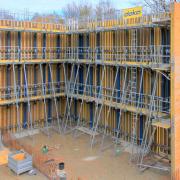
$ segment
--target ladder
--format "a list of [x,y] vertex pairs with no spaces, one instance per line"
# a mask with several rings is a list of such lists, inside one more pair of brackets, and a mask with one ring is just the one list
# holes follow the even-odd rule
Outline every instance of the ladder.
[[[131,80],[132,78],[131,83],[131,105],[135,107],[136,107],[137,103],[136,102],[137,97],[136,99],[137,95],[137,68],[132,67],[131,70]],[[137,113],[132,112],[132,124],[131,133],[132,133],[136,124],[137,120]]]
[[132,40],[131,40],[133,44],[136,44],[137,42],[137,29],[133,29],[131,30],[132,34]]
[[136,100],[137,84],[137,68],[135,67],[131,67],[130,70],[131,71],[130,74],[130,78],[128,84],[126,88],[125,95],[125,101],[126,103],[131,105],[135,105]]
[[142,68],[141,72],[141,76],[140,80],[139,89],[138,98],[136,106],[137,110],[135,114],[134,112],[132,115],[132,127],[131,134],[132,132],[131,136],[131,139],[132,151],[130,160],[132,161],[134,157],[133,158],[134,154],[134,148],[137,144],[137,129],[138,115],[138,111],[140,106],[141,96],[141,92],[143,79],[144,69]]
[[136,62],[137,58],[137,29],[132,29],[131,32],[131,47],[130,51],[131,49],[130,59],[131,61]]

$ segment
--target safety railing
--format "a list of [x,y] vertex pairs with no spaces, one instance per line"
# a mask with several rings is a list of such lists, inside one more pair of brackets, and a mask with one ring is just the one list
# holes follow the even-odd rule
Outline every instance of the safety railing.
[[61,18],[60,16],[51,14],[52,15],[48,15],[42,14],[44,15],[27,12],[15,12],[4,10],[0,10],[0,28],[3,29],[15,29],[24,30],[39,31],[62,32],[62,33],[81,30],[92,30],[103,29],[123,27],[124,28],[131,26],[138,26],[142,27],[144,25],[152,25],[154,24],[154,20],[156,20],[156,23],[168,19],[170,19],[170,14],[169,12],[165,13],[151,14],[145,14],[141,17],[132,18],[128,19],[123,18],[122,11],[118,11],[112,14],[104,15],[102,17],[98,17],[92,16],[83,18],[77,17],[79,18],[75,17],[70,19]]
[[99,62],[119,63],[134,62],[138,63],[157,64],[159,65],[164,64],[170,64],[170,45],[151,45],[149,46],[137,46],[135,47],[131,46],[99,47],[94,48],[86,47],[77,47],[73,48],[69,47],[61,47],[57,48],[57,47],[52,48],[44,47],[32,47],[26,48],[12,47],[0,46],[0,60],[4,60],[4,62],[7,60],[16,60],[20,61],[37,60],[44,60],[42,59],[49,60],[60,60],[77,61],[82,62],[82,60],[88,62],[96,62],[101,63]]
[[[124,92],[121,90],[115,89],[114,88],[114,92],[112,88],[107,88],[99,86],[87,85],[79,83],[77,83],[76,82],[74,91],[73,92],[74,83],[70,83],[69,86],[69,93],[72,94],[84,96],[95,98],[96,100],[98,96],[102,101],[105,100],[106,100],[110,102],[111,96],[112,96],[112,102],[125,104],[126,105],[134,106],[136,108],[138,107],[138,103],[139,104],[139,108],[150,109],[150,104],[152,97],[152,95],[146,94],[141,93],[141,94],[133,92],[129,92],[125,90]],[[170,112],[170,99],[169,97],[165,98],[159,96],[155,96],[153,102],[153,108],[152,106],[153,111],[165,113],[169,114]],[[123,94],[124,93],[124,98],[122,101]],[[137,98],[132,98],[132,96],[135,97]]]
[[44,94],[47,95],[53,95],[53,85],[56,94],[60,93],[64,93],[65,91],[65,82],[53,82],[55,83],[50,82],[48,83],[44,83],[34,84],[28,85],[28,87],[25,85],[17,85],[17,87],[15,91],[14,86],[9,86],[4,88],[0,88],[0,101],[11,100],[15,100],[17,96],[17,99],[25,98],[30,97],[43,96],[42,88],[44,90]]
[[[110,102],[111,97],[113,103],[121,103],[125,105],[133,106],[133,107],[137,108],[139,103],[139,108],[149,109],[150,108],[150,104],[152,97],[151,95],[141,93],[141,94],[133,92],[124,91],[116,89],[101,87],[102,86],[87,85],[80,83],[76,83],[74,87],[74,83],[67,82],[67,84],[66,84],[69,89],[69,94],[75,96],[79,95],[94,98],[94,100],[98,98],[99,98],[104,101],[105,100]],[[57,82],[53,83],[49,82],[51,83],[36,84],[28,85],[28,90],[27,92],[27,87],[25,85],[19,86],[17,85],[16,93],[17,93],[17,99],[26,98],[28,95],[30,98],[39,96],[43,96],[42,88],[43,90],[44,88],[44,94],[47,95],[53,95],[53,87],[54,85],[55,93],[62,93],[67,94],[65,86],[65,82]],[[152,109],[157,112],[160,112],[169,114],[170,112],[170,99],[169,97],[165,98],[159,96],[155,96],[153,102],[153,107]],[[11,100],[15,100],[16,98],[15,90],[13,86],[9,86],[6,88],[0,88],[0,101]],[[135,97],[137,98],[131,98],[133,97],[131,96]],[[124,98],[122,101],[122,97],[124,97]],[[124,92],[124,96],[123,95]]]
[[125,28],[131,26],[137,26],[142,27],[143,25],[145,26],[149,26],[153,25],[158,22],[160,23],[161,21],[170,20],[170,13],[164,13],[154,14],[144,15],[141,17],[130,18],[130,19],[123,18],[122,13],[120,12],[121,13],[120,15],[116,14],[110,17],[108,16],[103,16],[100,18],[93,18],[89,17],[76,19],[71,19],[67,20],[66,27],[68,31],[88,30],[90,31],[95,30],[117,28]]

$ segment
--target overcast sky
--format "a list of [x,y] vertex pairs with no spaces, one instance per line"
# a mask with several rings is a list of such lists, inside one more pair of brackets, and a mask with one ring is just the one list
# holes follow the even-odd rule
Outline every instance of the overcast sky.
[[[36,12],[48,12],[59,11],[68,3],[70,3],[74,1],[77,2],[82,2],[79,0],[0,0],[0,7],[1,9],[14,10],[21,10],[28,9],[29,11]],[[113,5],[118,9],[121,9],[134,6],[134,2],[135,3],[138,1],[136,0],[112,0]],[[94,5],[100,0],[89,0],[87,1],[91,3]]]

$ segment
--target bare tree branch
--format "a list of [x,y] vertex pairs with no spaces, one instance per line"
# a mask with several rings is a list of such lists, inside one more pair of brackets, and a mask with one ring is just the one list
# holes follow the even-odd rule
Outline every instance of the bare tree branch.
[[79,4],[78,4],[75,2],[70,3],[66,5],[63,9],[63,13],[64,17],[68,19],[69,18],[80,18],[87,17],[91,15],[93,11],[92,5],[89,3],[87,2],[89,1],[83,1]]
[[[174,3],[174,0],[144,0],[144,4],[143,2],[144,6],[145,6],[152,12],[156,13],[161,12],[169,12],[170,10],[170,5],[173,1]],[[177,1],[178,3],[178,0]]]

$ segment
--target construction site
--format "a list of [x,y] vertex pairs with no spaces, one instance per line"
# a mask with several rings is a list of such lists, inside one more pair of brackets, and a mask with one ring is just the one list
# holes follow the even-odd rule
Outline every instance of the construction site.
[[126,9],[112,17],[77,19],[70,19],[61,23],[44,18],[34,18],[29,15],[2,10],[0,14],[0,132],[1,136],[0,151],[0,179],[12,179],[27,180],[31,179],[90,180],[138,180],[153,179],[162,180],[180,180],[180,126],[180,34],[180,3],[174,2],[168,12],[144,14],[141,7]]

